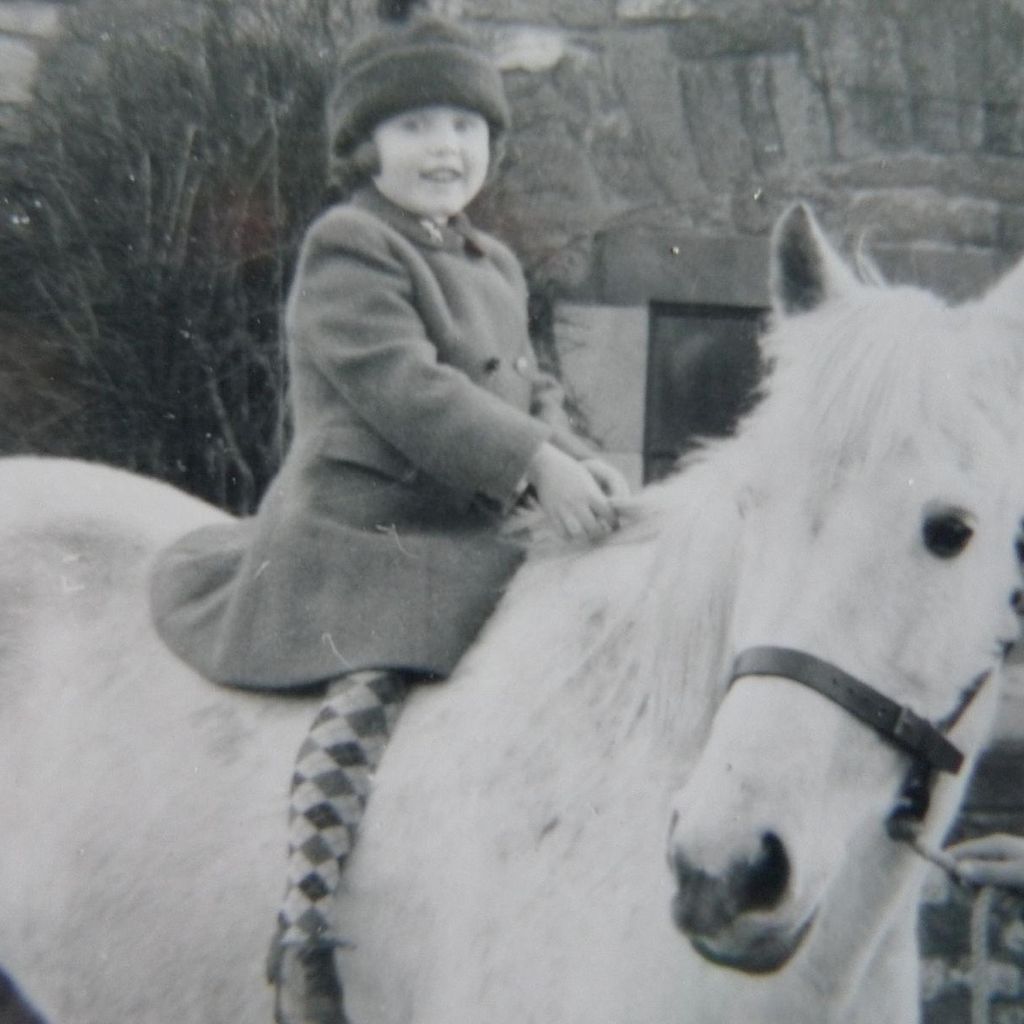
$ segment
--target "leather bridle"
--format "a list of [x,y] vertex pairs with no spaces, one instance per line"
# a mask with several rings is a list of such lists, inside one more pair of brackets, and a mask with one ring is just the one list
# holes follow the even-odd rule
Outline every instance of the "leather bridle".
[[875,731],[887,741],[912,756],[912,763],[896,803],[886,822],[889,833],[893,838],[912,841],[926,816],[936,772],[958,773],[964,761],[963,753],[945,735],[960,719],[989,678],[990,671],[981,672],[963,691],[959,701],[950,713],[937,723],[924,719],[907,706],[899,704],[869,685],[827,661],[795,649],[771,646],[755,646],[742,651],[735,659],[728,685],[746,676],[777,676],[797,682],[826,697]]

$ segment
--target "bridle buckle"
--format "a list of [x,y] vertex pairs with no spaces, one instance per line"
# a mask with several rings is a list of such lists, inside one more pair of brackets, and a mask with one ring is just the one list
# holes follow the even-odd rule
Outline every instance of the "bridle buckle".
[[930,729],[930,723],[927,723],[911,709],[904,705],[899,708],[898,714],[892,728],[892,739],[912,752],[920,747],[926,730],[925,725]]

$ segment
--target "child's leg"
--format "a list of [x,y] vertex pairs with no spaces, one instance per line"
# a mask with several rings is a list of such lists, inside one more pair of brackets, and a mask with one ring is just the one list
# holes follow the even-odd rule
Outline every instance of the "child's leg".
[[371,781],[409,689],[409,676],[398,672],[366,671],[346,675],[332,684],[299,752],[290,796],[287,886],[270,963],[270,979],[278,985],[277,1019],[284,1024],[341,1024],[345,1019],[341,1009],[341,989],[333,969],[333,949],[345,941],[332,930],[328,909],[348,857],[354,845],[369,794]]

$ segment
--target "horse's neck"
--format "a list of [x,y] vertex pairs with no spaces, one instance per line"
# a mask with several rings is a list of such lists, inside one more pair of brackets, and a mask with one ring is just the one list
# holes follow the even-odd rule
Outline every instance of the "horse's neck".
[[657,497],[663,507],[663,527],[657,539],[649,585],[649,633],[646,638],[655,705],[654,719],[661,734],[675,749],[698,753],[720,701],[731,655],[731,627],[738,572],[738,553],[742,527],[732,477],[720,461],[699,463],[667,483]]
[[501,718],[494,726],[505,732],[519,727],[553,729],[580,721],[604,743],[633,742],[671,751],[677,771],[697,755],[717,703],[727,655],[728,624],[731,611],[738,518],[729,488],[709,467],[698,466],[678,479],[646,493],[639,523],[626,527],[623,536],[587,551],[537,557],[521,569],[500,609],[457,674],[482,702],[494,703]]

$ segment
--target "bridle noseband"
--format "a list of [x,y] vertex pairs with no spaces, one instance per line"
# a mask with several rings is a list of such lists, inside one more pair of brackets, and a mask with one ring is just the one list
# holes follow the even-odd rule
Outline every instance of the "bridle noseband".
[[911,840],[927,815],[934,776],[937,771],[957,775],[964,761],[964,755],[945,735],[960,719],[989,677],[989,671],[982,672],[966,687],[953,711],[935,724],[921,717],[908,707],[897,703],[874,688],[832,664],[802,651],[776,646],[757,646],[746,649],[735,658],[728,685],[745,676],[778,676],[797,682],[821,694],[873,729],[887,741],[910,755],[913,761],[895,806],[887,819],[887,829],[893,838]]
[[729,684],[742,676],[757,675],[780,676],[800,683],[820,693],[872,728],[888,741],[937,770],[956,774],[962,765],[963,755],[935,725],[919,716],[911,709],[892,700],[874,688],[832,664],[807,653],[783,647],[759,646],[746,649],[735,659]]

